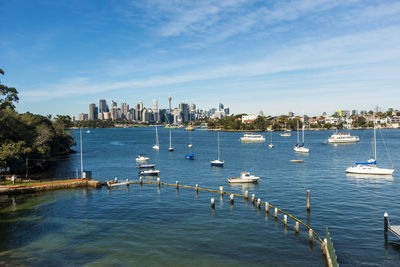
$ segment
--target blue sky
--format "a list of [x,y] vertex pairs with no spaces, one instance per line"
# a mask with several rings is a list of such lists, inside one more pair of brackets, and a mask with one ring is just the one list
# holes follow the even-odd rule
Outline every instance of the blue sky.
[[291,1],[207,0],[199,1],[161,0],[139,1],[54,1],[30,0],[12,1],[0,0],[0,66],[5,72],[2,83],[18,88],[21,99],[16,109],[21,112],[28,111],[43,114],[70,114],[87,113],[89,103],[97,103],[102,98],[129,103],[132,107],[138,100],[150,107],[152,99],[159,99],[159,107],[167,107],[168,96],[172,95],[174,107],[180,102],[196,103],[199,108],[217,107],[221,101],[235,113],[257,113],[261,109],[265,114],[280,115],[291,111],[300,114],[318,115],[325,111],[329,114],[338,109],[370,109],[377,105],[382,108],[400,108],[400,1],[316,0]]

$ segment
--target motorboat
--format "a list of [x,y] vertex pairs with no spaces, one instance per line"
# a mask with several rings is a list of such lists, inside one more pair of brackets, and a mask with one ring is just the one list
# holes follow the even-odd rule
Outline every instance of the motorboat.
[[242,172],[240,176],[241,177],[231,177],[227,179],[229,183],[247,183],[258,182],[260,179],[260,177],[255,177],[257,176],[252,175],[248,172]]
[[136,166],[136,168],[143,169],[150,169],[155,167],[155,164],[140,164]]
[[157,176],[160,172],[159,170],[155,170],[154,168],[154,170],[151,169],[149,170],[140,171],[139,174],[139,175],[148,176]]
[[265,142],[265,137],[263,135],[259,134],[258,134],[246,133],[248,134],[244,134],[244,136],[239,139],[244,143],[252,143]]
[[335,132],[335,133],[331,135],[328,139],[328,142],[332,144],[342,144],[355,143],[359,142],[359,137],[357,136],[351,136],[349,132]]
[[185,154],[185,159],[194,160],[195,158],[195,154],[187,154],[186,156]]
[[136,162],[145,162],[149,160],[150,160],[150,158],[145,156],[141,154],[140,153],[136,159]]

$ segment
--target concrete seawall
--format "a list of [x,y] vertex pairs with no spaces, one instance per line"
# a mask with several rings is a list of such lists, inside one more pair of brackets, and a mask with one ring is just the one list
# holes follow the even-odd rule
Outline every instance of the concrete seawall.
[[16,185],[0,186],[0,194],[10,194],[8,195],[17,194],[32,193],[49,191],[62,189],[85,188],[99,188],[102,184],[98,181],[90,179],[77,179],[75,180],[62,181],[54,182],[44,182],[39,184],[27,185]]

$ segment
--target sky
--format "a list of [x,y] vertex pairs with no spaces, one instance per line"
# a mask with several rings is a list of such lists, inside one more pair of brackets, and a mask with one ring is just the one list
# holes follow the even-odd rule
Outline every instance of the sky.
[[172,96],[172,105],[177,107],[180,102],[194,103],[201,109],[216,107],[221,102],[234,113],[258,114],[260,110],[266,115],[286,114],[290,111],[296,114],[319,115],[326,111],[329,115],[340,109],[371,110],[373,106],[400,109],[400,1],[338,0],[283,0],[279,1],[223,0],[204,0],[198,1],[164,0],[134,1],[72,0],[68,1],[24,0],[16,1],[0,0],[0,67],[6,74],[0,78],[3,84],[18,88],[20,100],[16,110],[47,115],[88,113],[88,105],[103,100],[129,103],[132,108],[140,100],[147,107],[151,107],[153,99],[158,99],[160,109],[168,106],[168,96]]

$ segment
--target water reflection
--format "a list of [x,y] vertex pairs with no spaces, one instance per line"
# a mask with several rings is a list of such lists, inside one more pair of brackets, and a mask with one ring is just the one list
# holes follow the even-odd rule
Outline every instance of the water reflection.
[[346,177],[352,180],[354,180],[358,182],[370,181],[371,182],[392,182],[394,181],[394,177],[391,175],[382,175],[364,174],[354,174],[346,173]]

